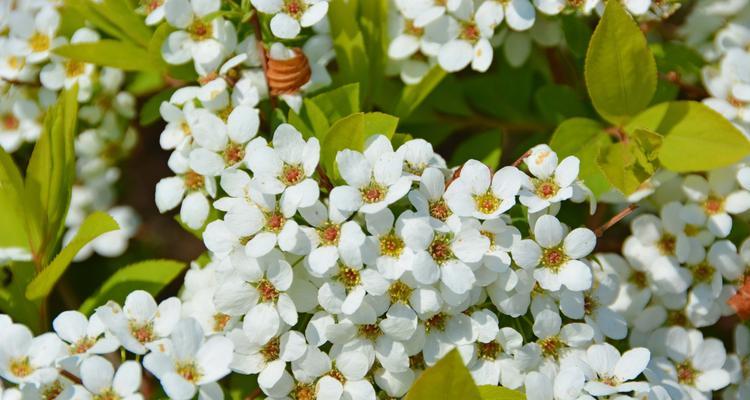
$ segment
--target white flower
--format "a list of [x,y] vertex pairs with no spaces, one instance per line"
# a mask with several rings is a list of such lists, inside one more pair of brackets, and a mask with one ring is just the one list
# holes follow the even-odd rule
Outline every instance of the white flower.
[[271,30],[275,36],[284,39],[293,39],[298,35],[302,27],[309,27],[315,24],[324,18],[328,10],[328,2],[325,0],[251,0],[254,7],[256,7],[260,12],[268,14],[274,14],[271,20],[270,25]]
[[26,58],[30,63],[40,63],[46,60],[49,56],[50,50],[57,44],[55,41],[55,33],[60,23],[60,16],[56,9],[51,5],[42,8],[35,16],[28,12],[18,12],[13,14],[13,18],[10,18],[10,31],[11,41],[7,44],[11,47],[12,52]]
[[648,384],[644,382],[630,382],[643,372],[650,360],[650,353],[648,349],[640,347],[631,349],[620,355],[619,351],[609,343],[591,345],[586,352],[588,365],[590,365],[595,375],[589,378],[584,389],[593,396],[606,396],[626,392],[648,392]]
[[314,242],[313,249],[308,256],[306,265],[314,276],[323,277],[333,270],[340,258],[346,265],[361,264],[361,247],[366,239],[361,227],[354,221],[346,221],[348,215],[340,213],[334,208],[329,206],[328,208],[318,201],[313,206],[301,209],[300,213],[306,221],[315,228],[315,232],[309,235]]
[[624,317],[610,307],[618,293],[619,289],[617,278],[611,273],[596,271],[595,280],[590,291],[582,292],[575,292],[563,289],[560,294],[560,308],[565,316],[575,319],[582,319],[594,329],[598,340],[602,339],[601,335],[617,340],[624,339],[627,334],[627,323]]
[[200,71],[210,71],[215,69],[221,62],[225,54],[229,54],[236,44],[236,33],[233,25],[219,16],[207,21],[206,16],[220,10],[221,2],[217,0],[168,0],[165,5],[165,16],[169,24],[179,29],[171,33],[162,45],[162,55],[169,64],[182,64],[194,59],[196,69]]
[[126,361],[119,366],[116,372],[110,362],[99,356],[92,356],[81,363],[81,380],[85,388],[93,395],[94,399],[109,398],[115,398],[125,400],[139,400],[143,398],[138,392],[141,384],[141,367],[139,363],[135,361]]
[[517,242],[512,249],[512,255],[515,262],[522,268],[534,268],[534,277],[542,288],[554,291],[559,290],[562,285],[573,291],[585,290],[591,287],[592,277],[590,267],[578,259],[588,256],[596,244],[596,238],[593,232],[586,228],[577,228],[565,235],[563,226],[556,217],[549,215],[542,215],[534,225],[534,240],[526,239]]
[[478,27],[490,38],[495,27],[505,20],[509,27],[516,31],[524,31],[532,27],[535,21],[535,11],[530,1],[526,0],[513,0],[505,2],[496,0],[487,0],[480,5],[475,16]]
[[129,351],[138,354],[146,353],[148,345],[161,338],[169,336],[180,318],[181,306],[180,300],[174,297],[165,300],[158,305],[150,294],[142,290],[136,290],[128,295],[122,308],[118,304],[111,302],[98,308],[96,312],[98,316],[105,325],[117,338],[122,346]]
[[165,4],[167,0],[151,0],[140,4],[142,5],[135,10],[139,12],[146,15],[145,21],[148,26],[158,25],[165,17]]
[[285,215],[293,215],[300,208],[312,206],[319,198],[319,189],[317,181],[312,178],[317,166],[320,155],[320,145],[317,138],[303,139],[302,134],[289,124],[282,124],[275,130],[272,143],[273,147],[263,146],[257,147],[249,154],[248,165],[254,176],[253,181],[264,194],[281,194],[280,204],[281,210]]
[[54,333],[46,333],[34,338],[29,329],[19,324],[12,324],[0,332],[0,376],[6,380],[17,384],[30,382],[40,384],[52,381],[58,376],[58,370],[51,365],[64,352],[63,343]]
[[410,192],[408,196],[409,200],[416,210],[418,215],[429,216],[431,226],[435,229],[439,229],[444,230],[444,224],[455,225],[460,224],[460,218],[454,214],[444,199],[446,180],[445,174],[437,168],[429,167],[424,169],[420,177],[419,188]]
[[579,159],[573,156],[566,157],[558,165],[557,154],[544,144],[536,146],[530,150],[530,155],[523,160],[534,177],[523,176],[522,187],[519,197],[520,202],[528,208],[530,213],[534,213],[544,210],[552,204],[570,199],[573,195],[573,185],[577,178],[579,170]]
[[180,217],[185,224],[192,229],[199,229],[204,225],[210,211],[210,207],[206,196],[214,197],[216,193],[216,183],[213,177],[204,176],[190,169],[188,155],[178,150],[172,153],[169,162],[170,167],[178,176],[163,178],[157,183],[155,193],[155,201],[159,211],[163,213],[176,207],[181,204]]
[[[77,60],[69,59],[64,59],[58,56],[52,55],[52,62],[44,66],[40,73],[40,81],[44,87],[53,91],[57,91],[64,88],[69,89],[78,84],[78,100],[81,102],[88,101],[91,97],[93,86],[92,76],[95,69],[95,65]],[[71,44],[95,42],[99,40],[99,34],[88,28],[81,28],[74,33],[71,39]]]
[[217,116],[203,109],[198,109],[187,115],[193,120],[189,125],[195,146],[189,153],[189,165],[192,170],[204,176],[217,176],[226,169],[239,167],[253,150],[253,146],[260,146],[261,142],[249,142],[257,133],[260,122],[257,110],[247,106],[238,106],[228,115],[226,124]]
[[[509,386],[522,375],[512,360],[512,354],[523,345],[523,337],[512,328],[506,327],[498,329],[496,317],[493,315],[485,321],[495,325],[478,327],[480,334],[474,346],[471,359],[467,366],[478,385],[497,385],[501,382],[503,386]],[[472,314],[472,319],[476,321],[476,314],[492,314],[488,311],[480,312]]]
[[166,352],[151,352],[144,357],[143,364],[146,369],[159,379],[167,395],[176,400],[185,400],[193,398],[197,390],[204,390],[221,393],[221,388],[216,382],[231,372],[229,366],[232,361],[234,345],[230,339],[220,335],[215,335],[206,339],[199,323],[191,318],[185,318],[178,322],[165,345]]
[[557,376],[551,377],[543,372],[532,371],[525,376],[524,383],[527,400],[558,400],[581,399],[587,399],[581,394],[585,380],[585,376],[581,370],[573,368],[561,369]]
[[732,229],[732,220],[730,215],[738,214],[750,210],[750,192],[736,188],[737,183],[735,179],[736,172],[731,169],[709,171],[708,180],[698,175],[688,175],[683,182],[683,190],[689,199],[696,202],[708,219],[707,224],[710,231],[719,237],[726,237]]
[[488,70],[492,62],[493,54],[493,48],[489,40],[494,32],[488,31],[480,28],[474,19],[467,19],[458,22],[458,26],[451,40],[442,45],[437,56],[439,65],[447,72],[455,72],[463,69],[470,64],[473,69],[480,72],[484,72]]
[[491,175],[490,169],[484,164],[475,160],[468,160],[461,169],[459,178],[453,181],[446,190],[444,197],[451,210],[458,215],[464,217],[472,217],[482,219],[492,219],[510,209],[515,203],[515,197],[518,193],[521,183],[519,171],[514,167],[505,167]]
[[99,318],[96,313],[89,319],[79,312],[75,311],[65,311],[57,316],[53,321],[53,325],[54,329],[60,338],[68,344],[68,353],[72,356],[84,357],[91,354],[104,354],[114,352],[119,346],[119,342],[113,337],[105,332],[105,327]]
[[343,211],[359,211],[363,213],[374,213],[380,211],[403,197],[409,191],[411,180],[406,176],[402,176],[403,156],[393,151],[390,141],[384,136],[376,135],[368,139],[364,154],[347,149],[340,151],[336,156],[336,162],[340,173],[347,185],[334,187],[330,194],[331,205]]
[[0,145],[6,152],[11,153],[18,149],[25,142],[35,141],[38,137],[41,131],[41,126],[38,120],[41,112],[37,103],[32,100],[23,98],[18,92],[12,92],[0,100]]

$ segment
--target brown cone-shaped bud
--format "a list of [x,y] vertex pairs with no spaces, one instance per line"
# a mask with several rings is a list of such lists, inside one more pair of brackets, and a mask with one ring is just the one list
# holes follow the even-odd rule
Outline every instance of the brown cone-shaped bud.
[[736,312],[740,319],[745,320],[750,319],[750,278],[746,277],[743,283],[739,288],[736,294],[733,295],[727,302]]
[[295,57],[284,60],[268,59],[267,66],[267,77],[270,93],[275,96],[297,92],[304,84],[308,82],[311,76],[311,69],[307,58],[300,48],[294,48]]

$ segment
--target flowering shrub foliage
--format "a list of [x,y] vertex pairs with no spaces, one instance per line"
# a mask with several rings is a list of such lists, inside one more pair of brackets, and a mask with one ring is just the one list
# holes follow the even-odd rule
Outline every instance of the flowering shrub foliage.
[[[741,320],[750,317],[750,242],[747,217],[750,206],[748,4],[696,2],[687,18],[677,3],[649,1],[291,0],[153,0],[134,7],[129,0],[68,0],[61,4],[38,1],[6,2],[0,15],[3,92],[0,138],[0,204],[9,221],[0,228],[0,261],[9,277],[0,292],[0,400],[15,399],[379,399],[750,399],[750,330]],[[138,123],[142,128],[161,119],[158,141],[172,173],[156,183],[153,202],[160,213],[174,212],[177,223],[200,239],[207,251],[195,261],[146,260],[116,270],[76,309],[50,316],[51,300],[71,263],[93,254],[119,256],[137,231],[138,218],[128,206],[115,207],[120,161],[135,144],[136,97],[141,97]],[[582,103],[572,88],[550,84],[536,91],[534,122],[552,123],[519,142],[517,156],[502,162],[508,134],[473,132],[475,124],[497,124],[506,133],[525,126],[531,81],[559,74],[562,49],[590,102]],[[458,123],[468,120],[472,138],[437,146],[444,125]],[[684,43],[645,37],[662,25]],[[500,81],[494,81],[491,67],[527,83]],[[514,67],[541,63],[533,77]],[[491,78],[453,74],[469,67]],[[600,16],[593,34],[586,20],[591,13]],[[470,99],[479,92],[497,105]],[[496,48],[502,48],[506,59],[492,59]],[[436,151],[439,146],[452,154],[449,161]]]

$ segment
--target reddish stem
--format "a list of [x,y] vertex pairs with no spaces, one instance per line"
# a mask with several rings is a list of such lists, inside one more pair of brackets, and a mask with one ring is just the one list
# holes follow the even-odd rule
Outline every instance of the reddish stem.
[[610,228],[638,208],[638,205],[634,204],[630,204],[629,206],[615,215],[609,220],[601,226],[595,229],[595,233],[597,237],[601,237],[606,230]]

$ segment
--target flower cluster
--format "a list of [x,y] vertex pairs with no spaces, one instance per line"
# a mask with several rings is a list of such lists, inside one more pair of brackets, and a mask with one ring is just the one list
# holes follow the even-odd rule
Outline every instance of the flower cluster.
[[39,138],[47,108],[54,103],[60,90],[77,86],[80,109],[78,116],[79,133],[75,142],[77,181],[73,189],[70,211],[66,218],[67,240],[71,239],[86,216],[94,211],[103,210],[111,214],[123,228],[98,239],[76,258],[87,258],[93,251],[105,256],[117,256],[124,252],[139,223],[138,217],[129,206],[116,206],[117,200],[114,185],[120,177],[118,162],[129,153],[136,142],[136,132],[126,125],[135,116],[135,97],[123,90],[125,75],[123,71],[109,67],[99,68],[90,64],[57,56],[53,50],[57,47],[70,43],[82,43],[99,41],[99,33],[86,27],[75,30],[69,38],[61,34],[61,18],[57,2],[37,1],[33,2],[19,2],[0,19],[0,97],[0,146],[7,152],[26,151],[25,143],[34,142]]
[[[390,14],[389,20],[391,39],[388,50],[392,73],[398,74],[405,83],[412,84],[419,82],[432,66],[437,64],[447,72],[457,72],[469,66],[475,71],[484,72],[491,66],[495,47],[502,46],[503,54],[511,65],[518,67],[526,61],[531,53],[533,42],[545,47],[559,46],[564,43],[562,25],[559,15],[567,13],[579,13],[585,15],[595,12],[601,15],[605,2],[598,0],[575,1],[557,0],[511,0],[507,1],[491,0],[394,0],[396,12]],[[673,1],[623,0],[624,5],[633,16],[643,19],[655,19],[666,18],[680,5]]]

